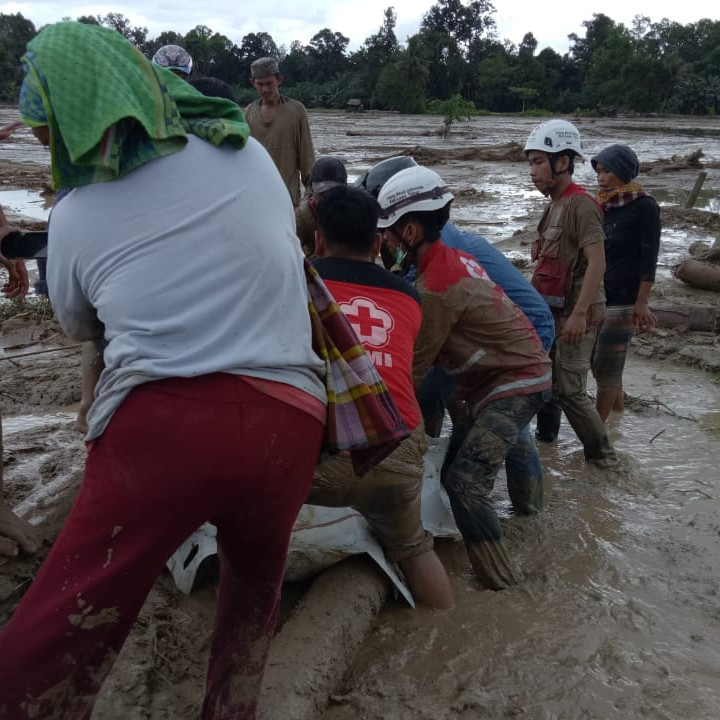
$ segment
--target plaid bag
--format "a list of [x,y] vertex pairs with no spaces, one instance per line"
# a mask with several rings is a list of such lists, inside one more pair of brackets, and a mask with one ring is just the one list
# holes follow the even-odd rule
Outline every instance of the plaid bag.
[[345,316],[313,266],[305,259],[304,263],[308,288],[308,302],[313,334],[313,350],[325,361],[328,405],[324,452],[330,454],[349,451],[356,475],[362,475],[386,457],[410,434],[388,390]]

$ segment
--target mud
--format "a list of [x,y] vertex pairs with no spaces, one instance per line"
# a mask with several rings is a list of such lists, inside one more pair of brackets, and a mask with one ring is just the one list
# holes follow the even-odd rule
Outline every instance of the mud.
[[[478,592],[462,544],[438,540],[438,549],[451,574],[459,605],[451,612],[413,611],[397,600],[386,604],[326,714],[327,720],[508,718],[553,719],[690,718],[702,720],[720,717],[720,566],[718,517],[720,438],[720,356],[717,333],[692,331],[682,326],[645,332],[634,340],[626,381],[629,408],[609,420],[613,438],[629,469],[621,475],[599,476],[585,466],[572,431],[564,424],[558,445],[541,447],[548,483],[546,512],[532,519],[513,517],[500,478],[496,492],[511,553],[524,573],[522,585],[504,593]],[[3,322],[0,382],[5,444],[6,488],[10,504],[42,529],[43,551],[0,565],[0,624],[6,620],[26,589],[64,520],[82,476],[84,445],[73,424],[79,396],[79,351],[53,321],[17,316]],[[436,168],[456,193],[453,213],[457,223],[496,242],[529,273],[529,239],[545,200],[531,187],[518,148],[535,120],[528,118],[478,118],[454,125],[446,139],[438,134],[442,119],[379,114],[311,113],[317,153],[338,155],[354,179],[377,160],[403,152]],[[181,596],[166,574],[158,580],[97,703],[94,720],[197,718],[214,611],[214,570],[211,564],[191,597]],[[663,247],[652,304],[683,309],[697,307],[720,316],[720,293],[690,289],[672,276],[672,269],[698,240],[711,244],[720,233],[720,151],[717,120],[620,119],[578,121],[590,154],[615,141],[632,145],[644,162],[659,163],[703,150],[697,161],[709,174],[694,210],[679,209],[697,177],[698,166],[638,178],[663,204]],[[52,199],[47,153],[24,130],[0,146],[0,200],[14,224],[30,228],[42,226]],[[307,585],[286,584],[283,621],[307,589]],[[589,163],[580,163],[576,174],[582,183],[595,187]],[[0,107],[0,125],[16,118],[14,109]],[[296,656],[302,656],[312,631],[297,641]],[[354,608],[349,602],[341,614],[352,619]]]

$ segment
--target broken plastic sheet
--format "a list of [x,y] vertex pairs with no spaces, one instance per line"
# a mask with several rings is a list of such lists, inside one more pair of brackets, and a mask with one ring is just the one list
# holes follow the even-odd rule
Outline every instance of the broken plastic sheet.
[[[365,553],[371,557],[390,579],[398,593],[413,607],[413,598],[398,568],[387,560],[381,547],[373,535],[367,522],[358,512],[350,508],[327,508],[305,504],[301,509],[292,533],[286,565],[285,580],[298,581],[314,575],[349,556]],[[428,450],[425,456],[425,471],[422,493],[422,517],[424,528],[435,536],[460,537],[451,510],[449,500],[440,483],[440,471],[449,441],[448,437],[428,438]],[[185,594],[190,594],[199,568],[204,561],[217,553],[216,528],[207,522],[185,541],[170,559],[167,564],[178,588]]]

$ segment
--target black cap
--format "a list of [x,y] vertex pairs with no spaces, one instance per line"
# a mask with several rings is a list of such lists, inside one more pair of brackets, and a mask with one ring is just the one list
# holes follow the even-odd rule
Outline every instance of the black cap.
[[310,178],[312,191],[315,193],[321,193],[339,185],[347,185],[347,172],[342,162],[335,158],[326,156],[317,159],[312,168]]
[[409,167],[418,166],[417,162],[410,156],[399,156],[385,159],[372,167],[360,178],[355,182],[355,186],[363,190],[374,197],[377,198],[382,187],[388,179],[400,171]]

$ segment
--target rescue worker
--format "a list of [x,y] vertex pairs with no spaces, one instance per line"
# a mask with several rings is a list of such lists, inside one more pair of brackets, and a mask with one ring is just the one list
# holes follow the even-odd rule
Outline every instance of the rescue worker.
[[531,181],[550,201],[538,225],[538,236],[533,245],[532,258],[537,262],[531,282],[552,309],[556,324],[556,338],[550,353],[553,365],[553,402],[538,414],[536,437],[549,442],[556,438],[559,430],[561,408],[583,445],[585,458],[600,465],[617,462],[605,426],[587,393],[587,378],[598,325],[603,320],[605,297],[602,283],[605,269],[604,240],[601,209],[591,194],[573,181],[574,161],[583,157],[580,134],[572,123],[559,119],[553,119],[537,126],[531,131],[524,148],[529,165]]
[[[464,538],[470,561],[483,587],[499,590],[518,582],[502,540],[500,524],[493,505],[492,490],[497,472],[520,433],[550,395],[551,379],[550,361],[534,328],[525,315],[490,278],[474,257],[446,246],[439,237],[449,217],[453,195],[437,173],[419,165],[399,171],[384,184],[378,197],[382,210],[378,225],[390,250],[404,269],[414,262],[418,273],[416,285],[422,300],[423,322],[414,353],[413,378],[417,387],[433,363],[441,365],[457,382],[457,397],[465,403],[465,413],[454,424],[449,448],[440,477],[449,497],[456,522]],[[542,505],[543,474],[528,473],[520,477],[508,478],[508,489],[514,508],[523,515],[538,512]]]
[[[518,305],[533,325],[546,351],[551,348],[554,337],[554,320],[548,305],[511,261],[484,238],[474,233],[462,232],[449,219],[442,228],[441,239],[444,244],[472,255],[483,267],[492,281],[501,287],[510,299]],[[430,435],[437,437],[441,431],[445,410],[449,410],[451,417],[456,416],[459,409],[453,394],[455,382],[440,365],[433,365],[417,389],[417,397],[422,411],[426,432]],[[532,474],[538,478],[542,473],[542,465],[528,424],[520,433],[517,443],[509,449],[505,462],[505,468],[512,484],[515,478]],[[372,167],[355,184],[376,198],[387,179],[404,168],[417,166],[415,160],[407,155],[384,160]],[[414,280],[416,271],[413,264],[405,275],[406,280]]]
[[375,263],[381,240],[376,228],[379,210],[377,201],[356,188],[339,185],[324,192],[317,205],[318,222],[315,267],[347,317],[398,405],[407,426],[412,432],[391,455],[361,478],[354,474],[349,458],[337,457],[317,467],[308,503],[336,507],[352,506],[365,516],[391,562],[398,562],[415,600],[434,608],[448,608],[453,606],[453,594],[447,574],[433,549],[433,536],[423,529],[421,514],[421,494],[426,446],[421,414],[413,389],[412,375],[413,349],[422,319],[420,297],[411,285]]

